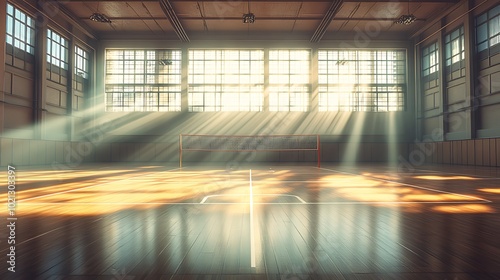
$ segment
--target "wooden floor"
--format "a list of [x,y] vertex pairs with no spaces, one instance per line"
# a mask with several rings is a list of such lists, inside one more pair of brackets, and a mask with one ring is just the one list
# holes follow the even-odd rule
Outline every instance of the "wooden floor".
[[[459,166],[426,166],[404,171],[376,165],[339,166],[332,165],[319,168],[308,166],[254,166],[231,168],[186,167],[181,170],[174,167],[125,165],[79,166],[76,170],[56,170],[49,168],[16,168],[17,187],[15,273],[7,271],[8,231],[2,230],[0,252],[3,257],[0,279],[334,279],[437,279],[442,280],[483,279],[500,279],[500,169]],[[3,209],[7,209],[6,177],[0,183],[4,191],[0,201]]]

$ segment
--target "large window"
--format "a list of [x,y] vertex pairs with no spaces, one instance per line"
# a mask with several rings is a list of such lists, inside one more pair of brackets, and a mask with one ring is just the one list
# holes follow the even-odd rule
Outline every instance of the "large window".
[[31,54],[35,53],[34,52],[35,35],[34,26],[35,26],[34,19],[10,4],[7,4],[7,10],[6,33],[6,43]]
[[319,111],[404,111],[404,101],[406,77],[405,73],[406,63],[406,52],[402,50],[368,50],[364,51],[346,50],[318,50],[319,107]]
[[439,62],[438,55],[438,43],[436,42],[422,49],[422,75],[425,77],[438,72],[438,66],[439,68],[438,60]]
[[106,95],[106,111],[181,111],[181,50],[106,50],[106,83],[105,87]]
[[[456,29],[445,36],[445,57],[446,73],[450,73],[454,72],[458,70],[465,69],[465,49],[464,30],[463,26]],[[465,71],[461,71],[457,77],[461,77],[465,75]]]
[[75,66],[74,70],[76,75],[83,78],[84,79],[88,79],[89,77],[89,56],[88,52],[78,46],[75,46]]
[[6,52],[8,56],[5,61],[6,64],[13,65],[17,67],[26,69],[27,65],[24,63],[14,63],[14,57],[21,60],[33,63],[34,61],[35,31],[35,23],[34,19],[11,4],[7,3],[6,26]]
[[69,44],[68,40],[56,32],[48,28],[47,33],[47,69],[48,71],[47,78],[52,81],[62,84],[66,84],[68,73],[68,52]]
[[307,111],[309,107],[310,83],[310,50],[269,50],[269,111]]
[[189,76],[188,80],[189,84],[188,95],[188,110],[197,112],[202,111],[262,111],[263,103],[264,63],[264,50],[189,50]]
[[489,49],[495,46],[497,46],[495,53],[500,52],[500,46],[499,48],[500,40],[500,5],[498,5],[487,12],[480,15],[476,18],[476,46],[478,53]]
[[68,65],[68,47],[69,45],[68,40],[56,32],[48,28],[47,35],[47,62],[59,68],[67,69]]
[[460,27],[453,31],[449,34],[445,36],[446,64],[448,66],[461,61],[465,59],[464,32],[464,28]]

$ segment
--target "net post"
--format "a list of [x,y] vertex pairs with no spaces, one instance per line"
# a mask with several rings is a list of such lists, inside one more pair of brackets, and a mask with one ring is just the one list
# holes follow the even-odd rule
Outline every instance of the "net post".
[[321,166],[321,160],[320,156],[321,152],[320,143],[320,136],[319,134],[315,137],[317,137],[317,161],[318,159],[317,165],[319,169]]
[[182,155],[183,151],[182,146],[182,134],[179,134],[179,168],[182,168]]

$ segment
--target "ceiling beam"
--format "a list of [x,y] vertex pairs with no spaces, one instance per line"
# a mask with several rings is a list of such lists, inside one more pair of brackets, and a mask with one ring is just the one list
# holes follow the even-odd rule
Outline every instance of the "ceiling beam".
[[160,5],[163,11],[171,23],[173,27],[175,32],[181,41],[185,42],[189,42],[189,38],[186,32],[178,18],[169,0],[159,0]]
[[320,41],[323,36],[326,32],[329,26],[336,14],[340,9],[342,5],[345,2],[342,0],[333,0],[328,10],[321,21],[311,38],[310,41],[314,43]]
[[[358,18],[336,17],[331,20],[334,21],[386,21],[395,22],[400,18]],[[287,20],[291,21],[302,20],[320,20],[324,17],[256,17],[256,20],[260,21],[263,20]],[[203,17],[179,16],[178,18],[181,20],[231,20],[240,21],[243,19],[240,17]],[[123,20],[128,21],[141,20],[164,20],[167,18],[161,17],[108,17],[111,21]],[[81,17],[80,20],[91,20],[87,17]],[[427,19],[419,18],[415,21],[425,21]]]
[[[158,0],[62,0],[58,1],[55,1],[63,4],[66,3],[91,2],[111,2],[116,3],[123,2],[121,3],[130,2],[158,2]],[[252,3],[291,3],[295,2],[314,3],[328,3],[332,0],[311,0],[307,1],[301,0],[251,0]],[[240,2],[242,1],[212,0],[169,0],[173,3],[190,2],[218,2],[222,3],[229,2]],[[461,0],[413,0],[410,2],[417,3],[457,3]],[[395,2],[395,0],[346,0],[343,2],[353,2],[357,3],[368,2]],[[408,1],[398,1],[406,3]]]

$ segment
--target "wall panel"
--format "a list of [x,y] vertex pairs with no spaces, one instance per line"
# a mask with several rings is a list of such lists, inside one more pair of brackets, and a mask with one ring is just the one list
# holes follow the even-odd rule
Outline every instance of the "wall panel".
[[108,162],[112,161],[111,154],[111,149],[112,151],[111,144],[109,143],[100,143],[97,147],[96,145],[95,153],[96,157],[95,155],[96,162]]
[[490,154],[489,143],[489,139],[482,139],[480,140],[482,145],[483,154],[482,159],[483,157],[483,165],[486,166],[490,166]]
[[467,152],[468,150],[467,159],[467,164],[470,165],[474,165],[476,161],[475,156],[476,151],[475,150],[475,144],[474,140],[468,140],[467,143]]
[[488,143],[490,152],[490,166],[497,166],[497,154],[496,143],[496,139],[489,139]]
[[46,145],[45,141],[37,140],[30,140],[30,165],[41,165],[45,163],[46,151]]
[[443,154],[443,142],[437,142],[437,156],[436,163],[437,163],[441,164],[444,163]]
[[12,81],[13,77],[12,73],[6,72],[5,71],[4,80],[4,92],[8,94],[12,94]]
[[468,165],[468,140],[462,140],[461,143],[461,159],[460,164],[466,165],[467,163]]
[[496,141],[496,160],[497,166],[500,166],[500,138],[495,139]]
[[12,94],[18,96],[31,100],[33,99],[34,93],[34,87],[33,82],[31,79],[19,76],[14,74],[13,76],[12,83]]
[[453,141],[451,142],[452,144],[452,164],[460,164],[462,160],[461,157],[461,141]]
[[45,164],[47,164],[49,165],[55,162],[56,158],[56,142],[54,141],[46,141],[46,157]]
[[322,143],[321,147],[321,160],[325,162],[339,161],[338,160],[338,145],[337,143],[333,143],[330,142],[326,143]]
[[10,164],[13,164],[13,139],[5,138],[6,139],[2,139],[4,138],[0,139],[0,166],[6,166]]
[[59,163],[64,163],[65,158],[64,155],[64,148],[65,150],[64,142],[62,141],[55,141],[56,145],[55,157],[55,161]]
[[451,142],[443,142],[443,163],[446,164],[450,164],[451,162]]
[[482,148],[483,148],[482,144],[482,140],[480,139],[476,140],[474,140],[474,144],[475,150],[474,154],[475,156],[475,165],[483,165],[483,155]]

